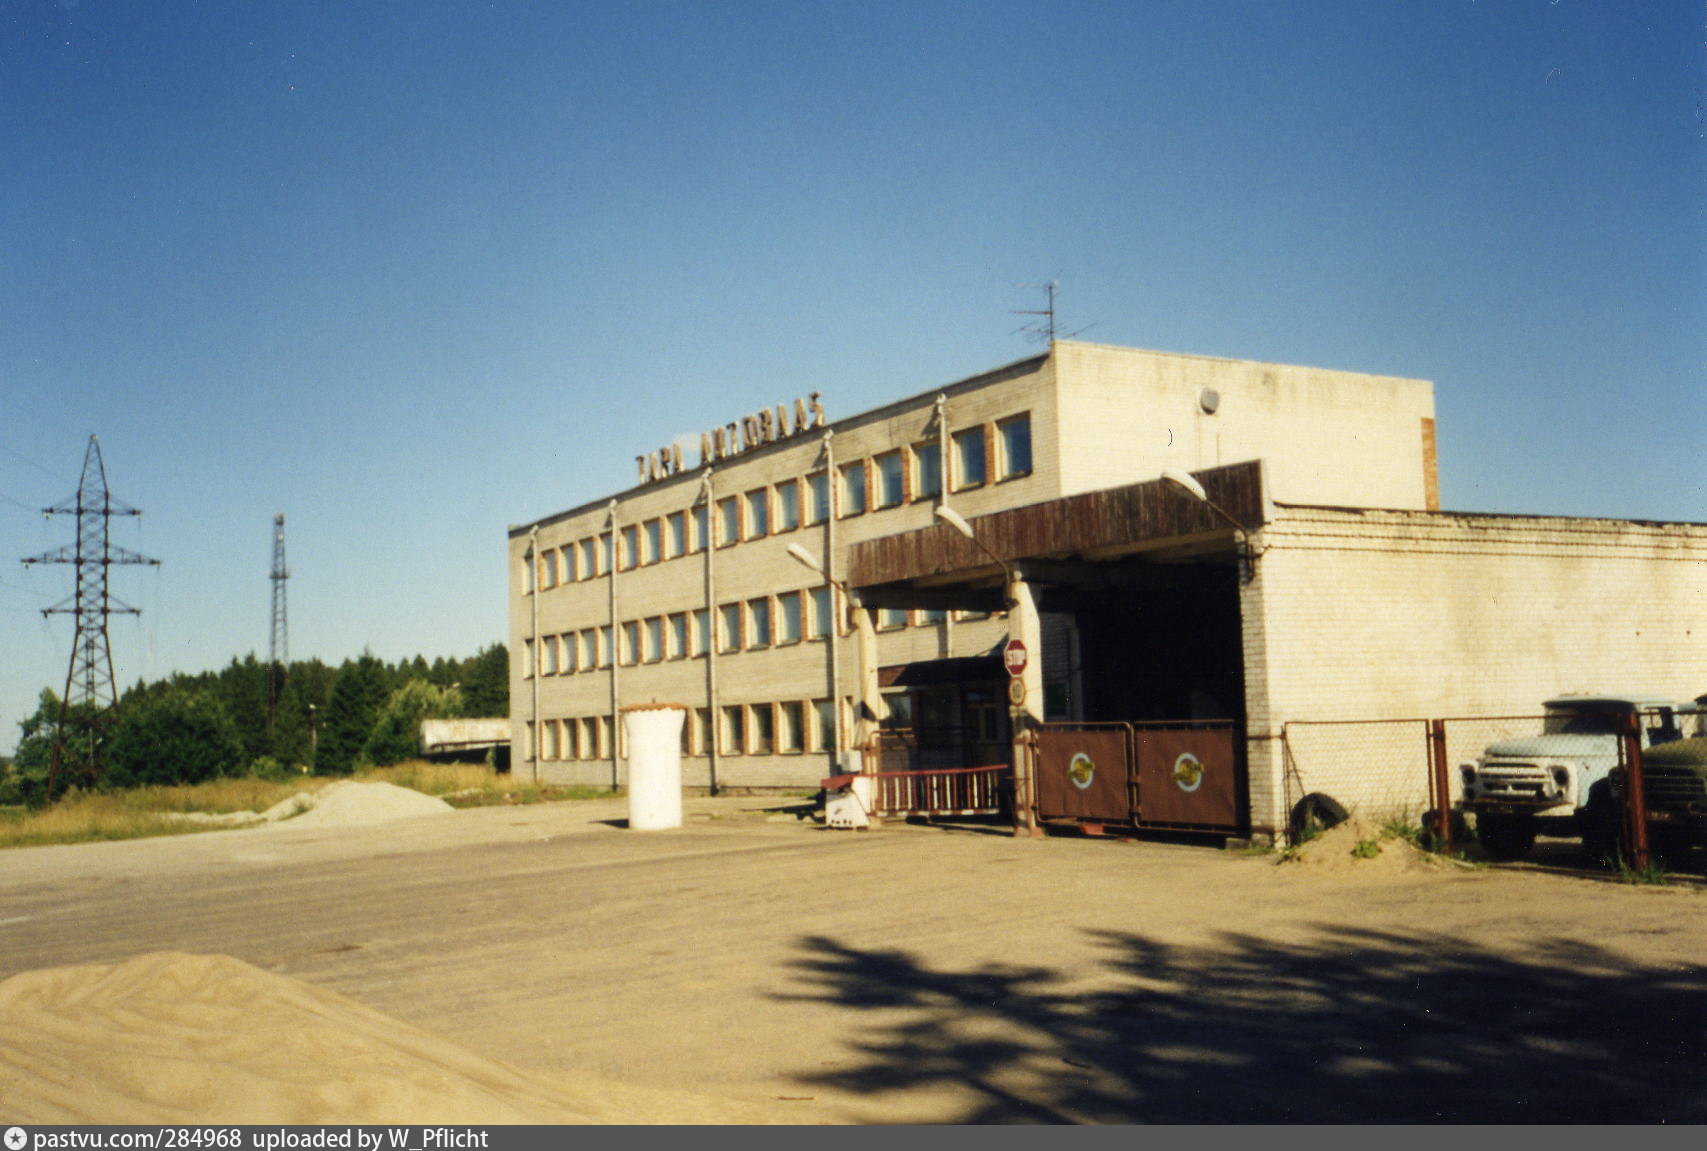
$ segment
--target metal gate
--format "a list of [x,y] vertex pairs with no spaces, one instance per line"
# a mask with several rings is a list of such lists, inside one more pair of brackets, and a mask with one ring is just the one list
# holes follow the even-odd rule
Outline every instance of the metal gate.
[[1043,821],[1066,821],[1091,824],[1124,823],[1140,828],[1239,832],[1249,823],[1243,742],[1237,722],[1222,720],[1101,723],[1044,723],[1037,728],[1036,795],[1037,815]]

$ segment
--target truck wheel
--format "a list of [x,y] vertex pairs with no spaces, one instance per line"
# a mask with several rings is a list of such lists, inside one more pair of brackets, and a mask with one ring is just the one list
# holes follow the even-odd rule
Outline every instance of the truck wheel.
[[1620,851],[1620,819],[1617,806],[1606,787],[1601,785],[1591,791],[1588,803],[1580,815],[1583,851],[1588,866],[1598,868],[1612,868],[1616,866]]
[[1483,849],[1492,860],[1513,861],[1522,859],[1529,853],[1537,833],[1536,823],[1532,817],[1479,814],[1476,823],[1476,836]]

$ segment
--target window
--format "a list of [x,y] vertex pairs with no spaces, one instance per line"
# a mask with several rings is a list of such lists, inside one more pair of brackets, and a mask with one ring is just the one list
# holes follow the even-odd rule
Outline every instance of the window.
[[654,519],[644,524],[644,538],[645,548],[641,563],[655,563],[663,558],[662,536],[663,524],[661,520]]
[[535,558],[531,555],[523,555],[522,569],[524,589],[524,594],[532,594],[536,589]]
[[836,705],[834,700],[825,699],[814,701],[813,705],[815,713],[815,726],[813,751],[830,752],[835,751],[836,733]]
[[800,524],[800,489],[797,481],[790,480],[776,486],[777,510],[777,532],[784,532],[796,529]]
[[580,554],[579,575],[582,580],[595,578],[599,571],[597,562],[596,543],[594,539],[589,538],[580,542]]
[[537,674],[535,662],[535,655],[533,639],[524,639],[523,665],[524,671],[524,678],[532,678]]
[[594,759],[597,753],[596,736],[596,726],[591,718],[583,718],[576,721],[577,754],[580,759]]
[[749,707],[749,723],[747,745],[747,751],[751,754],[770,754],[773,749],[774,723],[774,714],[772,706],[768,704],[757,704]]
[[611,626],[607,625],[599,629],[599,667],[609,667],[613,660],[613,631]]
[[955,482],[956,489],[972,488],[985,484],[987,476],[984,427],[980,426],[957,432],[952,436]]
[[631,665],[639,662],[641,639],[640,625],[638,621],[629,621],[622,624],[622,643],[623,649],[620,655],[621,662],[625,665]]
[[710,546],[710,525],[709,508],[703,504],[692,508],[693,536],[689,543],[689,551],[695,551],[702,550]]
[[842,468],[841,514],[845,517],[861,514],[866,510],[866,465],[864,461],[849,464]]
[[876,625],[879,630],[902,628],[906,626],[908,613],[903,609],[884,608],[879,610]]
[[562,546],[560,559],[561,581],[565,584],[576,581],[578,577],[575,568],[576,551],[573,543]]
[[768,598],[758,598],[748,602],[748,626],[747,647],[752,648],[768,647],[771,643],[771,608]]
[[913,725],[912,696],[904,688],[886,692],[882,696],[887,713],[881,725],[884,729],[911,729]]
[[692,656],[707,656],[710,650],[712,638],[711,618],[709,609],[698,609],[693,614]]
[[778,594],[776,623],[777,643],[788,644],[797,642],[802,638],[801,618],[802,597],[800,591]]
[[746,538],[753,539],[764,538],[769,532],[769,493],[767,489],[759,489],[746,494],[747,529]]
[[595,718],[597,759],[609,758],[611,753],[611,721],[609,716],[600,716]]
[[710,745],[710,710],[705,708],[698,708],[693,711],[689,725],[692,731],[692,754],[705,755]]
[[810,608],[807,626],[809,639],[823,639],[831,632],[833,607],[830,587],[826,586],[810,590]]
[[542,553],[541,560],[542,570],[540,584],[542,590],[554,587],[558,582],[558,554],[555,549],[548,549]]
[[929,625],[943,623],[947,617],[947,610],[937,609],[921,611],[920,619],[921,625]]
[[599,538],[601,555],[600,570],[605,573],[611,572],[615,566],[614,543],[611,533],[602,533]]
[[827,472],[818,472],[806,477],[808,495],[807,524],[816,524],[824,522],[830,517],[831,509],[829,478]]
[[686,513],[678,512],[668,516],[666,521],[667,559],[681,556],[688,551],[687,522]]
[[1000,454],[1000,474],[1002,479],[1029,474],[1032,469],[1031,432],[1028,414],[1015,417],[998,423],[997,431]]
[[740,649],[743,635],[741,616],[741,608],[738,603],[722,605],[719,610],[721,635],[718,650],[722,652],[732,652]]
[[662,617],[651,617],[645,621],[645,649],[642,657],[648,662],[655,662],[664,658],[664,621]]
[[904,500],[904,475],[902,455],[898,450],[874,457],[873,462],[876,489],[874,496],[874,508],[881,509],[896,506]]
[[720,535],[718,542],[719,546],[730,546],[740,540],[740,508],[738,500],[732,496],[719,502],[719,513]]
[[581,654],[580,667],[586,670],[592,670],[599,666],[598,657],[597,633],[592,629],[586,629],[581,632]]
[[667,658],[674,659],[684,658],[689,654],[690,646],[689,615],[685,613],[678,613],[670,617],[670,645]]
[[737,755],[744,753],[744,735],[743,708],[739,705],[730,705],[720,708],[720,743],[724,754]]
[[805,749],[805,720],[803,703],[797,701],[785,701],[777,705],[778,730],[777,735],[777,750],[786,753],[799,753]]
[[940,441],[932,440],[914,446],[912,452],[914,464],[913,491],[912,499],[919,500],[936,497],[941,494],[942,462]]
[[546,676],[558,674],[558,644],[555,636],[548,636],[541,639],[541,647],[542,665],[540,674]]
[[547,760],[555,760],[559,758],[558,722],[554,720],[547,720],[542,723],[542,749],[541,758]]
[[562,657],[561,670],[565,675],[577,671],[578,653],[577,637],[574,632],[563,633],[559,638],[562,650]]
[[627,570],[636,567],[641,561],[639,527],[632,525],[621,529],[621,550],[620,565],[622,570]]

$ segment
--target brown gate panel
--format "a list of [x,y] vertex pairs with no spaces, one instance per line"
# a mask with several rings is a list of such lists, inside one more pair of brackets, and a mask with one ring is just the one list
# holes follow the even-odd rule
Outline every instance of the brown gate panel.
[[1184,825],[1235,828],[1240,827],[1238,767],[1233,730],[1229,727],[1141,730],[1135,733],[1140,802],[1139,825]]
[[1038,732],[1036,786],[1038,815],[1043,819],[1070,818],[1104,822],[1128,822],[1131,817],[1128,782],[1129,763],[1128,732],[1124,727],[1110,730],[1062,730],[1046,728]]

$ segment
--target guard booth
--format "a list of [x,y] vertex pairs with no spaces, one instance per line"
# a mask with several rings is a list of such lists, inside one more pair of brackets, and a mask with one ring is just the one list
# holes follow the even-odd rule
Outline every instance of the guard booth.
[[[1018,824],[1075,826],[1096,834],[1119,827],[1243,835],[1251,828],[1245,735],[1241,594],[1252,569],[1247,535],[1265,520],[1260,464],[1254,462],[1198,473],[1215,510],[1183,499],[1160,481],[1075,496],[962,521],[966,531],[956,531],[952,517],[933,527],[853,545],[851,587],[864,607],[1008,610],[1009,640],[1029,655],[1010,667],[1009,754]],[[921,770],[976,766],[965,762],[932,764],[921,745],[907,751],[908,762]],[[894,681],[929,678],[928,663],[893,673]],[[965,688],[988,695],[987,665]],[[900,765],[893,750],[883,755],[882,771]],[[979,660],[941,660],[967,668]]]

